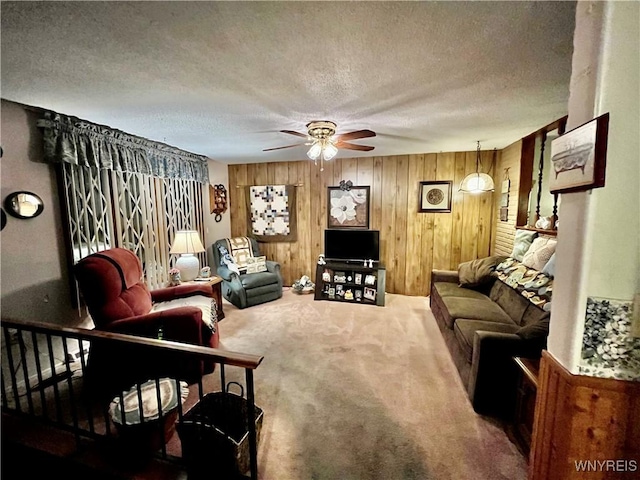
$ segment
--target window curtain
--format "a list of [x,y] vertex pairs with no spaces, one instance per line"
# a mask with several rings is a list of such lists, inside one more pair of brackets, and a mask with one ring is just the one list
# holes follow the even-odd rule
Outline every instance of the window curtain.
[[195,181],[204,184],[209,184],[207,157],[195,154],[158,142],[153,141],[104,126],[89,122],[75,117],[63,115],[52,111],[47,111],[37,125],[43,128],[45,160],[52,163],[64,162],[80,166],[150,175],[155,177]]
[[[204,241],[204,215],[203,192],[209,181],[207,158],[166,145],[72,117],[48,111],[37,125],[43,129],[45,161],[56,164],[62,187],[61,196],[63,216],[66,226],[70,265],[90,254],[114,247],[126,248],[134,252],[142,264],[147,285],[153,289],[165,286],[169,280],[168,272],[175,263],[176,257],[168,252],[178,230],[197,230]],[[82,304],[76,287],[73,303]],[[202,266],[207,262],[203,253],[198,255]]]

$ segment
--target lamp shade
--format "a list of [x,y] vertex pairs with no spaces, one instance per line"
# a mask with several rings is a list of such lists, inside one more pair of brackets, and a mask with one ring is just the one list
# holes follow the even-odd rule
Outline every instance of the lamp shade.
[[193,230],[183,230],[176,232],[176,234],[169,253],[172,254],[192,254],[206,251],[197,231]]
[[494,183],[492,178],[486,173],[475,172],[466,176],[460,184],[459,191],[465,193],[481,193],[494,191]]

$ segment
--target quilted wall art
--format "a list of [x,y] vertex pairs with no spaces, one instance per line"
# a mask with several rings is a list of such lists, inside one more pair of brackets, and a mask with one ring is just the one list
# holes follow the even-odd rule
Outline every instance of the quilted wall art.
[[295,185],[265,185],[263,186],[251,186],[247,188],[247,204],[249,208],[248,221],[249,234],[261,242],[288,242],[296,240],[296,222]]

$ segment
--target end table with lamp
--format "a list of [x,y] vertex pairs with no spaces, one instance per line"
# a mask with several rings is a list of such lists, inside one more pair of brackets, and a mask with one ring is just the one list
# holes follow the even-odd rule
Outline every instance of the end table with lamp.
[[218,322],[226,317],[225,316],[223,311],[221,287],[222,278],[216,275],[206,278],[201,278],[199,277],[191,281],[183,282],[181,283],[186,284],[207,284],[211,286],[215,300],[216,300],[217,308]]
[[188,282],[196,279],[200,272],[199,258],[195,254],[206,251],[203,245],[198,232],[194,230],[181,230],[176,232],[169,253],[180,255],[174,266],[180,271],[180,277],[183,282]]

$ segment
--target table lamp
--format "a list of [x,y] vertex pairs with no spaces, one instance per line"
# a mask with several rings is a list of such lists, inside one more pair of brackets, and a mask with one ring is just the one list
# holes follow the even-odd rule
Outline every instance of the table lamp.
[[181,254],[177,260],[175,266],[180,272],[181,281],[192,281],[197,277],[200,271],[199,260],[195,254],[206,251],[203,245],[197,230],[180,230],[176,234],[170,250],[169,254]]

